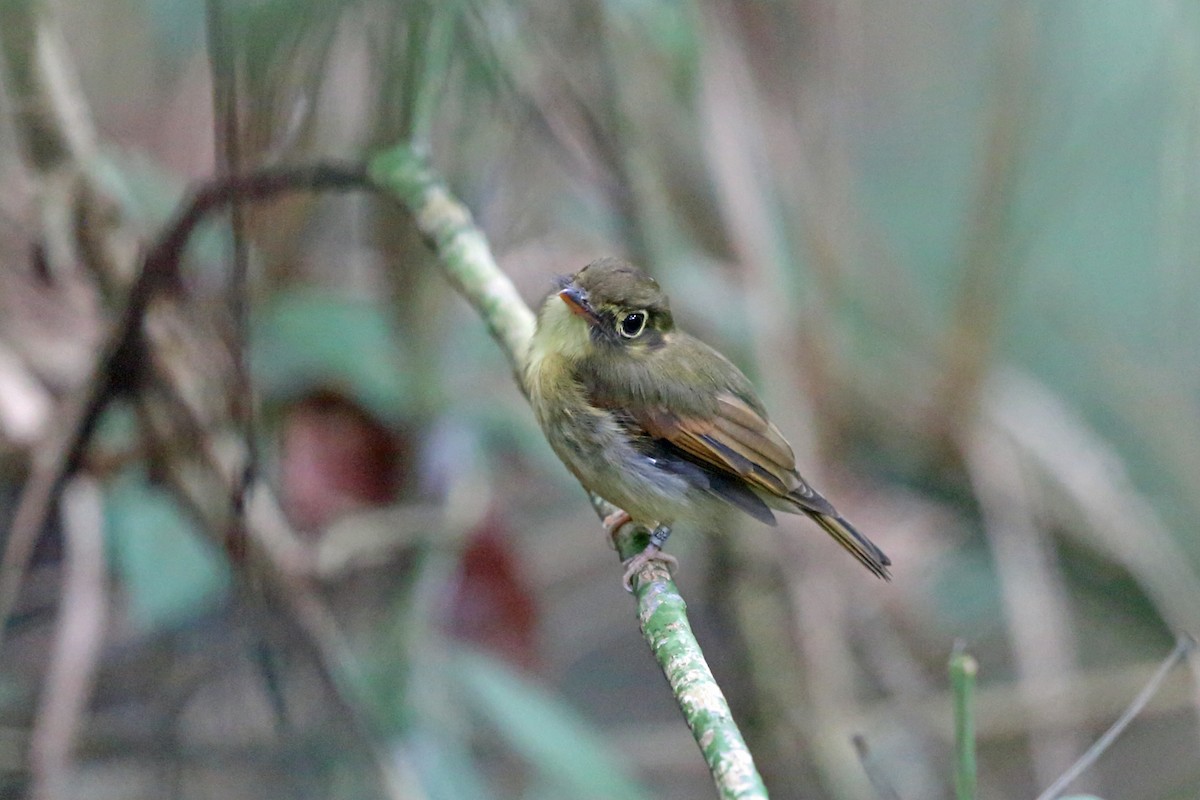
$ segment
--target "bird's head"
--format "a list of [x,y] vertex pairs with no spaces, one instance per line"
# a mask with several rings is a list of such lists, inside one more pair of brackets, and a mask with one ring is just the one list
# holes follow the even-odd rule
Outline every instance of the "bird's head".
[[591,263],[574,275],[559,278],[559,292],[548,297],[542,311],[539,330],[552,336],[557,348],[567,356],[582,357],[597,351],[634,353],[647,352],[662,346],[674,325],[667,298],[655,280],[626,262],[615,258],[604,258]]

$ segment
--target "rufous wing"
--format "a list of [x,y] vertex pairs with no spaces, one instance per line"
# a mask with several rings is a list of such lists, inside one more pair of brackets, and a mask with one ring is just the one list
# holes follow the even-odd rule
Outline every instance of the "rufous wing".
[[[709,470],[734,481],[734,485],[754,488],[763,499],[778,498],[780,505],[807,514],[879,578],[890,579],[888,557],[840,515],[826,499],[810,487],[796,471],[793,451],[776,427],[750,405],[731,393],[722,393],[717,398],[716,413],[711,416],[686,415],[675,413],[661,406],[624,410],[632,422],[648,436],[666,443]],[[758,517],[756,512],[737,500],[728,499]]]
[[739,478],[768,495],[791,501],[808,510],[829,514],[836,513],[830,504],[807,484],[796,471],[794,454],[778,429],[747,403],[731,393],[725,392],[716,397],[716,413],[707,417],[680,415],[660,405],[633,410],[631,414],[640,426],[652,437],[664,440],[698,461]]

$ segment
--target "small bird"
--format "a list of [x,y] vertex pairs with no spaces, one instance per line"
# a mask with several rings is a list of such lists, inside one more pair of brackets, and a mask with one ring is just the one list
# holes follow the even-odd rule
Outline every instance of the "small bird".
[[845,520],[796,470],[793,450],[767,415],[748,378],[719,352],[675,327],[667,298],[655,280],[621,259],[605,258],[592,262],[573,276],[560,278],[557,292],[549,294],[540,310],[526,368],[526,383],[535,414],[554,451],[584,487],[621,509],[604,520],[610,535],[629,520],[651,529],[650,545],[626,563],[624,585],[630,590],[632,577],[648,560],[676,561],[660,551],[676,522],[705,525],[722,505],[731,505],[770,525],[776,522],[772,509],[808,515],[875,575],[889,580],[889,557]]

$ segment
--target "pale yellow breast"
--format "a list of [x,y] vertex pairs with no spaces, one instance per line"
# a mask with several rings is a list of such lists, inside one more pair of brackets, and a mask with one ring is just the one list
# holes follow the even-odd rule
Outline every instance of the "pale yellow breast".
[[586,322],[570,312],[566,305],[555,297],[550,297],[539,313],[537,328],[530,344],[526,370],[526,382],[539,420],[544,420],[544,405],[549,397],[565,399],[561,393],[580,393],[571,374],[570,364],[583,359],[591,345]]

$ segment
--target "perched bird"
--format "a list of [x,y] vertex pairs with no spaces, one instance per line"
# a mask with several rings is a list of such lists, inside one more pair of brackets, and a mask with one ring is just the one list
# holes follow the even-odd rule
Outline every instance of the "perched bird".
[[606,257],[559,281],[559,290],[547,297],[540,310],[527,364],[526,381],[535,415],[556,454],[585,487],[623,510],[604,520],[611,534],[631,519],[653,530],[648,548],[626,563],[625,586],[649,559],[675,561],[660,552],[675,522],[705,524],[723,504],[731,505],[766,523],[776,524],[772,509],[806,514],[878,577],[888,579],[889,558],[839,514],[796,470],[793,451],[767,414],[746,376],[719,352],[675,327],[666,296],[655,280],[622,260]]

